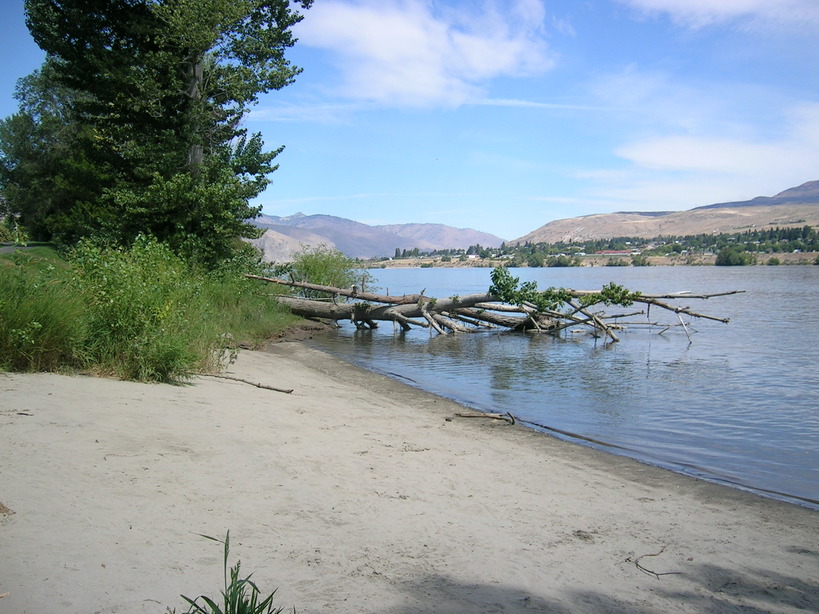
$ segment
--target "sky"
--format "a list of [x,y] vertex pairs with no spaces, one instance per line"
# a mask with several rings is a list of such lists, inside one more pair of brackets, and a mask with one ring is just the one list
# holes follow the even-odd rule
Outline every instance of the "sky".
[[[263,95],[245,121],[250,132],[261,132],[268,149],[285,146],[271,184],[257,201],[267,215],[329,214],[370,224],[437,223],[489,232],[510,241],[552,220],[597,213],[674,210],[775,194],[819,176],[819,0],[317,0],[294,31],[299,39],[288,58],[304,70],[292,86]],[[25,28],[22,0],[4,0],[0,9],[0,118],[16,112],[15,81],[38,67],[44,58]]]

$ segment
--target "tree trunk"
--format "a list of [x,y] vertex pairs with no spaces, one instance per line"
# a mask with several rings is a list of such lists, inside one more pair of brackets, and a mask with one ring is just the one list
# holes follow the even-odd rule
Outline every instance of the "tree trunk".
[[187,70],[187,89],[186,94],[190,100],[190,107],[192,111],[189,115],[189,120],[195,124],[191,127],[191,137],[195,140],[189,145],[186,159],[186,163],[191,174],[197,175],[204,159],[204,149],[201,141],[202,136],[198,127],[199,122],[198,113],[202,97],[202,85],[204,77],[204,62],[201,54],[189,59]]
[[[317,300],[288,295],[273,294],[274,299],[288,307],[294,314],[302,317],[335,321],[350,320],[360,328],[376,328],[378,321],[391,321],[397,323],[406,331],[415,326],[434,329],[440,334],[471,332],[490,329],[543,332],[556,334],[570,326],[588,326],[601,332],[613,342],[620,341],[614,330],[622,327],[624,318],[646,314],[642,311],[609,315],[591,311],[591,305],[584,305],[575,300],[590,295],[594,292],[567,290],[572,299],[565,300],[566,311],[539,310],[532,304],[513,305],[502,303],[497,297],[487,293],[481,293],[443,298],[426,297],[423,293],[398,296],[382,295],[360,291],[355,287],[346,289],[252,275],[246,277],[299,289],[330,294],[330,300]],[[712,296],[732,294],[740,291],[734,291],[711,295],[693,295],[688,293],[673,295],[637,295],[634,301],[668,310],[678,315],[683,313],[693,317],[710,319],[728,323],[728,319],[696,313],[687,307],[675,307],[657,299],[690,298],[706,299]],[[617,324],[610,324],[605,321],[616,319]],[[648,323],[654,326],[668,326],[658,323]]]

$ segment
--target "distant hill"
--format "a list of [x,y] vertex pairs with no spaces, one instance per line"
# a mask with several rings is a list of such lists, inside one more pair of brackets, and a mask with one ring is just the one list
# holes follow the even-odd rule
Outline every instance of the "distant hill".
[[421,223],[411,223],[409,224],[383,225],[375,227],[407,239],[420,249],[428,249],[467,248],[473,245],[479,244],[484,247],[500,247],[504,240],[492,234],[470,229],[457,228],[441,224]]
[[350,257],[361,258],[389,257],[394,255],[396,248],[403,250],[417,248],[423,250],[466,248],[477,243],[487,247],[499,247],[504,240],[491,234],[468,229],[463,229],[437,224],[406,224],[373,226],[347,219],[328,215],[306,215],[298,213],[288,217],[262,216],[251,221],[257,226],[265,229],[265,234],[259,239],[251,241],[265,252],[265,259],[269,261],[284,262],[292,260],[293,255],[305,245],[314,247],[323,244],[337,249]]
[[707,233],[734,233],[752,229],[764,229],[776,227],[819,226],[819,181],[810,181],[797,187],[786,190],[772,197],[759,197],[746,201],[721,203],[699,207],[687,211],[665,212],[622,212],[590,215],[553,221],[522,237],[516,239],[511,243],[538,242],[550,243],[606,239],[625,236],[648,238],[672,235],[680,236]]
[[292,233],[297,236],[289,236],[268,228],[259,239],[251,240],[249,242],[262,250],[264,261],[278,263],[291,262],[296,254],[305,247],[313,248],[323,245],[329,248],[336,248],[335,244],[325,237],[306,231],[302,233]]

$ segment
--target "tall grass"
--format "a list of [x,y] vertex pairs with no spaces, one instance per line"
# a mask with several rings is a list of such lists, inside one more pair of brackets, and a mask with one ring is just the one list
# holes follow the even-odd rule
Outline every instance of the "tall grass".
[[82,295],[71,282],[73,276],[65,267],[57,266],[36,254],[18,253],[4,258],[0,265],[0,369],[24,371],[53,371],[62,367],[79,368],[86,363],[84,341],[88,335],[85,303]]
[[57,266],[16,255],[13,262],[0,267],[0,368],[25,371],[54,370],[67,366],[132,380],[175,381],[189,377],[193,372],[217,370],[240,343],[259,341],[296,320],[267,296],[268,289],[241,276],[251,263],[245,259],[224,263],[218,271],[201,271],[174,255],[164,244],[142,237],[129,248],[109,248],[82,242],[69,257],[70,268]]
[[89,304],[88,318],[90,330],[88,349],[97,370],[126,379],[167,381],[180,378],[189,370],[209,369],[220,340],[202,326],[207,314],[206,303],[200,294],[198,280],[192,279],[185,264],[164,245],[147,239],[140,239],[128,250],[102,248],[89,243],[81,244],[72,255],[79,283]]

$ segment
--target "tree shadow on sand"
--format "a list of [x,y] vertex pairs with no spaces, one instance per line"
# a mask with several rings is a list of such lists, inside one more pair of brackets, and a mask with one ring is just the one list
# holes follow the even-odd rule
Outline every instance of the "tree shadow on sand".
[[[539,595],[512,586],[462,583],[444,575],[434,575],[400,585],[399,589],[406,594],[406,604],[383,611],[390,614],[461,614],[542,612],[552,614],[659,614],[672,611],[717,614],[767,614],[779,612],[819,611],[819,555],[806,552],[806,557],[794,559],[794,575],[786,575],[761,569],[730,569],[706,563],[690,567],[682,574],[645,578],[649,585],[641,580],[634,580],[642,588],[635,591],[635,585],[618,596],[594,590],[594,579],[590,578],[588,585],[561,591],[546,587]],[[635,574],[642,574],[636,567]]]

